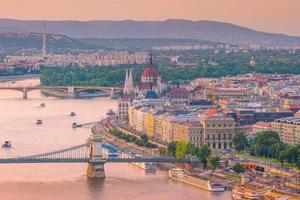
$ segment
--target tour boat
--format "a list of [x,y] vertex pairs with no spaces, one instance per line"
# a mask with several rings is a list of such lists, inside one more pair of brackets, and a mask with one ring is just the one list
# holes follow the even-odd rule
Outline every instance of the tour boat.
[[39,119],[39,120],[36,121],[36,124],[39,125],[43,124],[43,121]]
[[71,112],[70,115],[70,116],[74,117],[72,116],[76,116],[76,113],[75,112]]
[[3,145],[1,146],[4,148],[11,148],[12,146],[10,141],[5,141]]
[[[155,172],[157,168],[157,164],[152,162],[147,163],[145,162],[133,162],[132,164],[140,168],[146,170],[144,171]],[[136,157],[140,158],[144,156],[136,154],[135,157]]]
[[[144,172],[156,172],[157,166],[157,164],[153,162],[145,163],[147,162],[131,162],[133,163],[129,163],[131,164],[144,170],[146,171]],[[141,156],[143,155],[135,154],[132,155],[122,152],[121,157],[124,158],[143,157]]]
[[207,190],[213,192],[223,192],[225,191],[225,187],[223,183],[219,180],[210,180],[202,179],[202,178],[187,174],[183,169],[175,168],[170,170],[169,171],[168,173],[170,178],[178,181],[192,185],[199,188]]

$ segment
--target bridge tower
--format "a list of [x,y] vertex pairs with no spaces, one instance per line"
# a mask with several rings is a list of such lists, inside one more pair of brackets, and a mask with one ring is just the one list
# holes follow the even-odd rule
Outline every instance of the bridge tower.
[[75,97],[75,91],[74,86],[68,86],[67,89],[67,95],[70,97]]
[[87,176],[91,178],[104,178],[105,176],[105,174],[104,165],[106,161],[103,157],[102,150],[102,142],[103,142],[100,136],[94,134],[88,139],[89,145],[89,149],[90,147],[89,153],[90,151],[89,157],[89,161],[87,171]]
[[23,99],[27,99],[27,95],[28,91],[27,88],[23,88]]
[[113,99],[114,99],[116,95],[115,94],[115,90],[112,86],[110,93],[110,98]]

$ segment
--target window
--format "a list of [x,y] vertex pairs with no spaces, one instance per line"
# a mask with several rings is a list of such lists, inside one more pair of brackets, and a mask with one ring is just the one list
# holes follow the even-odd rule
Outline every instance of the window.
[[224,127],[226,127],[226,124],[224,124]]
[[218,127],[221,127],[221,124],[218,124]]
[[224,133],[223,138],[225,141],[226,139],[226,133]]
[[213,127],[215,127],[215,124],[213,124]]

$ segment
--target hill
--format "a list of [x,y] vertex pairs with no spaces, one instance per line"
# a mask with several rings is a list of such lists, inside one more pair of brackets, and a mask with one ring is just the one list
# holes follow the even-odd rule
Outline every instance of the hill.
[[[3,48],[34,48],[41,49],[42,43],[42,37],[41,33],[0,33],[0,47]],[[48,48],[56,48],[54,49],[63,48],[78,48],[86,45],[82,42],[63,35],[55,34],[48,34],[47,37],[47,44]]]
[[[165,38],[188,39],[206,40],[211,41],[227,43],[239,45],[257,44],[276,45],[300,45],[300,37],[291,36],[280,34],[266,33],[228,23],[202,20],[200,21],[195,21],[171,19],[164,21],[134,21],[130,20],[124,21],[99,20],[95,21],[47,21],[49,32],[65,35],[76,38],[99,38],[103,39],[122,38],[129,38],[133,39],[146,38]],[[41,32],[42,26],[42,21],[26,21],[7,19],[0,19],[0,33],[13,31],[20,32]]]

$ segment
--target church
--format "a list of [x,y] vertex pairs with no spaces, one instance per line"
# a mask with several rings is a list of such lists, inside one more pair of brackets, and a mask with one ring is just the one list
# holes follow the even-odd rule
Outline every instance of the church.
[[132,71],[132,69],[128,70],[126,70],[125,77],[123,92],[121,96],[118,100],[118,115],[123,118],[126,118],[128,115],[128,108],[132,103],[134,99],[143,99],[152,96],[160,97],[162,93],[165,88],[165,84],[162,82],[160,73],[158,69],[154,64],[153,61],[153,57],[151,53],[150,55],[149,64],[148,66],[144,68],[140,81],[140,83],[136,86],[134,86],[133,76]]

